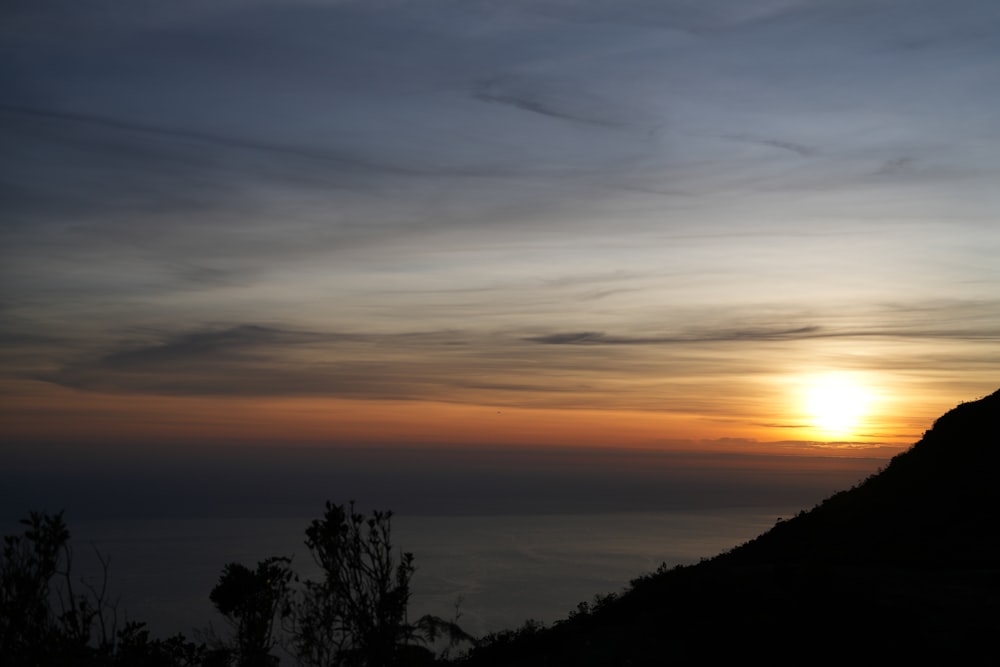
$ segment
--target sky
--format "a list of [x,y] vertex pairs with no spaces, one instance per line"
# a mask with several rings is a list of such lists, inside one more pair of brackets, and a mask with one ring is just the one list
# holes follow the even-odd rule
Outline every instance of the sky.
[[881,461],[915,441],[946,408],[993,392],[1000,383],[1000,5],[990,0],[617,0],[180,0],[6,1],[0,16],[0,425],[11,470],[107,470],[111,461],[226,460],[263,446],[272,463],[291,451],[407,452],[416,470],[481,469],[502,453],[521,452],[511,480],[535,457],[571,452],[602,470],[609,452],[641,452],[714,469],[752,457],[773,472],[839,456],[842,476],[859,473],[854,460]]

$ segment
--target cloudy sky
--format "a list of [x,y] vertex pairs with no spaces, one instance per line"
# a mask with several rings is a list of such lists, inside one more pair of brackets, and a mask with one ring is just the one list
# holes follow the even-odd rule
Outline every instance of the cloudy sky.
[[[943,410],[997,389],[1000,370],[1000,5],[990,0],[618,0],[177,0],[31,1],[5,3],[0,15],[0,256],[1,423],[7,441],[27,451],[40,442],[84,449],[94,443],[236,443],[480,447],[554,445],[779,453],[838,442],[890,453],[915,440]],[[863,397],[842,427],[822,429],[823,414],[806,399],[831,383]]]

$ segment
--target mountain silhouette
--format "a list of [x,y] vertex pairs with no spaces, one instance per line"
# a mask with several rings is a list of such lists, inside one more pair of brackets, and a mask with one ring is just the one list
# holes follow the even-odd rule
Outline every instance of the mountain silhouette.
[[916,445],[893,458],[885,468],[849,490],[843,491],[741,546],[695,565],[665,570],[636,579],[625,593],[598,599],[547,629],[529,623],[519,630],[497,633],[468,656],[470,665],[614,665],[711,664],[733,660],[765,660],[772,664],[898,663],[904,661],[988,664],[996,660],[996,635],[1000,618],[1000,395],[1000,391],[981,399],[960,405],[939,418]]

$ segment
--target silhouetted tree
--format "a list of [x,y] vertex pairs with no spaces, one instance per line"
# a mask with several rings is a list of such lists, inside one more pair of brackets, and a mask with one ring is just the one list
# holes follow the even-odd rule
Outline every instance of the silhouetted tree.
[[71,576],[72,555],[68,529],[61,515],[34,513],[22,521],[24,534],[4,537],[0,579],[0,664],[4,667],[71,665],[78,667],[272,667],[280,661],[271,653],[278,640],[274,619],[286,620],[284,641],[300,664],[319,667],[418,667],[438,662],[424,643],[448,640],[448,648],[473,640],[455,622],[428,615],[411,624],[406,617],[414,568],[412,553],[395,554],[391,539],[391,512],[374,512],[369,518],[355,511],[353,502],[346,507],[327,503],[323,517],[309,524],[306,543],[323,576],[317,581],[300,581],[291,571],[289,558],[273,557],[259,562],[254,570],[238,563],[227,563],[209,598],[234,627],[233,642],[211,650],[203,643],[188,642],[180,633],[166,640],[151,639],[144,623],[129,623],[117,630],[115,607],[107,603],[106,592],[108,561],[97,553],[104,575],[97,586]]
[[290,559],[282,557],[272,557],[258,563],[256,570],[252,570],[239,563],[230,563],[225,566],[219,582],[210,593],[210,599],[216,607],[232,624],[235,630],[233,657],[238,667],[264,667],[278,664],[278,658],[270,653],[275,643],[274,632],[274,621],[282,605],[286,604],[289,584],[293,575],[289,567]]
[[78,593],[74,588],[75,581],[72,575],[72,551],[69,544],[69,532],[61,513],[53,515],[33,512],[19,522],[25,527],[23,534],[4,536],[3,559],[0,568],[0,654],[8,664],[44,664],[68,660],[82,663],[97,656],[113,654],[115,635],[114,609],[106,600],[107,562],[98,552],[98,558],[103,568],[102,582],[99,587],[80,581],[85,591]]
[[410,580],[414,571],[412,553],[401,553],[398,562],[394,559],[391,537],[391,512],[375,512],[368,518],[356,511],[352,501],[347,507],[327,502],[323,517],[312,522],[307,531],[306,543],[313,558],[322,571],[322,580],[306,581],[289,611],[292,628],[292,650],[302,664],[319,667],[386,667],[432,660],[430,652],[411,643],[416,637],[416,628],[407,621],[407,607],[410,596]]
[[20,521],[26,528],[23,534],[4,536],[3,560],[0,566],[0,654],[11,660],[36,661],[42,658],[40,654],[56,633],[57,621],[50,606],[50,584],[57,571],[69,534],[61,514],[50,516],[32,512],[28,518]]
[[73,553],[69,542],[70,534],[61,512],[54,515],[32,512],[20,522],[25,528],[22,534],[5,536],[0,571],[0,663],[5,667],[64,665],[79,667],[192,667],[203,664],[207,654],[204,646],[187,641],[181,634],[166,640],[151,640],[143,623],[129,623],[119,630],[115,606],[107,601],[108,560],[97,554],[102,569],[98,585],[75,579],[72,571]]

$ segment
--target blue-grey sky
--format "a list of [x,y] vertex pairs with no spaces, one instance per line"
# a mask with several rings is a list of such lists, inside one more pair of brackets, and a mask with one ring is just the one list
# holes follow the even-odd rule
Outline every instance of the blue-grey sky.
[[[0,326],[4,431],[16,442],[120,440],[420,444],[572,444],[655,447],[678,441],[843,441],[900,446],[913,441],[944,408],[995,390],[1000,366],[1000,39],[1000,4],[986,0],[463,1],[180,0],[176,1],[8,2],[0,11]],[[845,401],[828,386],[864,397],[847,418],[810,405]]]

